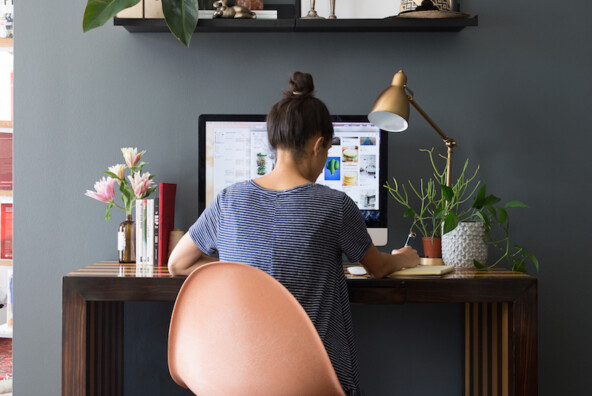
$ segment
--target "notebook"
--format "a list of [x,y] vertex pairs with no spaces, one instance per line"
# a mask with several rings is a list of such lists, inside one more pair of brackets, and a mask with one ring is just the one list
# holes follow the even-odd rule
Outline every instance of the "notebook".
[[433,265],[418,265],[417,267],[405,269],[392,273],[387,277],[394,278],[410,276],[441,276],[445,274],[453,271],[454,266],[450,265],[449,266],[443,265],[431,266]]

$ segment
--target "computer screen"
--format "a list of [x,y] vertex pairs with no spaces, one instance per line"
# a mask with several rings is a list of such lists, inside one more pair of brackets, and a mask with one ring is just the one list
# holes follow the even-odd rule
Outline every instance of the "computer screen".
[[[367,227],[375,245],[380,246],[386,245],[388,237],[386,208],[387,202],[387,190],[383,187],[386,182],[388,145],[386,132],[382,131],[367,120],[367,116],[333,116],[334,134],[326,165],[316,182],[344,192],[356,203],[366,221]],[[275,153],[268,143],[265,115],[200,115],[199,120],[199,214],[209,205],[220,191],[234,183],[263,176],[272,171],[275,165]]]

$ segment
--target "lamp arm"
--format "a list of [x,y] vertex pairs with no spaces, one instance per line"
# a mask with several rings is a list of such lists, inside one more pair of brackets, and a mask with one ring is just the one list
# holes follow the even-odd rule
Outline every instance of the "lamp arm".
[[450,188],[451,180],[451,168],[452,150],[456,145],[456,141],[445,134],[443,132],[435,123],[416,102],[413,97],[413,92],[407,87],[404,88],[408,91],[408,101],[432,127],[438,134],[443,140],[446,145],[447,149],[447,166],[446,185]]

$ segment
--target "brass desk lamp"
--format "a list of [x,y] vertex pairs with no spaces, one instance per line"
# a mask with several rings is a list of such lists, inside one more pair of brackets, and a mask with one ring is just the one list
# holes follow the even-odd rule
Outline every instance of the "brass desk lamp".
[[408,129],[409,111],[409,102],[415,108],[440,136],[443,140],[447,147],[447,156],[446,185],[450,188],[451,178],[451,165],[452,151],[456,144],[455,140],[445,135],[440,129],[414,100],[414,93],[406,86],[407,78],[403,71],[399,70],[394,76],[390,87],[383,91],[376,101],[368,117],[369,121],[384,130],[392,132],[400,132]]

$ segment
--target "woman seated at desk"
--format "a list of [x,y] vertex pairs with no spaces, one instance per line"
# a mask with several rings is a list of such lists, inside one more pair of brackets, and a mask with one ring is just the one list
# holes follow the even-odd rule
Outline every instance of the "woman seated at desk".
[[290,291],[305,309],[319,333],[342,386],[348,395],[359,395],[359,379],[347,285],[343,270],[342,253],[352,262],[360,262],[373,277],[380,278],[398,270],[416,266],[419,261],[418,253],[409,246],[388,253],[378,252],[367,231],[364,219],[352,199],[345,193],[314,183],[325,166],[333,135],[333,127],[327,107],[313,95],[314,87],[312,76],[306,73],[296,72],[291,75],[289,91],[284,92],[285,97],[273,106],[266,119],[270,146],[277,151],[277,162],[272,172],[259,178],[235,184],[223,190],[196,221],[174,249],[169,259],[169,271],[176,275],[187,275],[202,264],[219,260],[208,256],[218,253],[220,260],[247,263],[272,275]]

